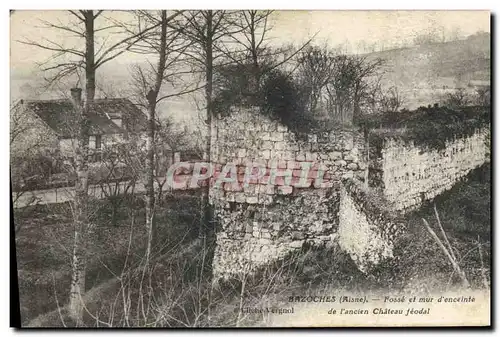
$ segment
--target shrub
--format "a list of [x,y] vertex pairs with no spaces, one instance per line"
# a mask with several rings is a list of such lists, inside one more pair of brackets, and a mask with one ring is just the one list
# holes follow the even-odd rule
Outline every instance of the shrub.
[[452,140],[456,137],[462,137],[471,136],[477,129],[490,123],[491,117],[491,112],[489,108],[472,106],[453,109],[446,107],[441,107],[436,104],[432,107],[421,107],[413,111],[402,111],[396,114],[390,113],[366,116],[358,123],[368,129],[383,129],[387,130],[385,135],[378,134],[373,136],[397,136],[409,141],[413,141],[415,145],[423,148],[442,149],[446,146],[446,141]]
[[314,120],[306,111],[303,96],[300,88],[295,82],[292,77],[280,71],[275,70],[269,73],[264,80],[260,90],[261,102],[261,111],[266,114],[278,119],[282,124],[288,126],[290,130],[297,133],[308,132],[317,125]]

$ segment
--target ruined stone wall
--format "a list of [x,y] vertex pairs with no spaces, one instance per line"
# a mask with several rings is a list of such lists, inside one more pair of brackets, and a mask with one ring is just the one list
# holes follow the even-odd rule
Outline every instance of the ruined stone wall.
[[338,241],[341,248],[346,251],[357,265],[361,271],[366,272],[385,258],[393,257],[392,253],[394,241],[398,233],[404,229],[404,223],[393,214],[386,206],[382,197],[376,194],[376,190],[366,190],[356,181],[352,179],[345,179],[341,185],[340,194],[339,219]]
[[[263,116],[256,108],[249,109],[233,110],[228,116],[217,118],[212,129],[212,142],[211,161],[218,166],[214,176],[221,174],[221,167],[228,163],[236,164],[240,183],[246,168],[257,162],[266,167],[266,176],[246,184],[223,183],[210,189],[210,199],[219,223],[217,231],[217,244],[213,265],[215,278],[234,276],[252,271],[301,247],[306,241],[318,244],[332,244],[338,229],[339,190],[342,177],[355,177],[362,179],[366,164],[362,159],[362,136],[355,131],[335,130],[313,134],[302,140],[280,123]],[[272,168],[291,173],[291,178],[277,177],[274,185],[271,181]],[[301,181],[299,167],[308,163],[313,167]],[[286,184],[286,179],[291,179],[291,185]],[[322,179],[315,179],[320,174]]]
[[[300,248],[307,242],[329,245],[335,242],[347,251],[362,271],[367,272],[384,258],[391,257],[393,242],[397,234],[404,226],[395,210],[405,211],[419,206],[423,200],[429,200],[451,187],[471,170],[483,164],[488,156],[488,130],[479,130],[471,136],[448,141],[444,150],[423,149],[399,138],[385,138],[381,143],[369,144],[362,133],[357,130],[340,129],[309,134],[303,139],[278,122],[262,115],[257,108],[233,110],[226,117],[217,117],[213,123],[211,138],[211,162],[216,165],[209,194],[219,224],[216,231],[217,243],[213,264],[214,278],[236,277],[253,271]],[[244,174],[256,163],[265,168],[265,175],[244,183]],[[363,184],[368,152],[370,161],[369,190]],[[237,177],[237,182],[225,182],[214,186],[213,181],[232,174]],[[290,173],[287,177],[272,178],[273,170]],[[301,176],[301,167],[307,163],[312,166],[305,176]],[[234,172],[224,171],[224,167],[234,163]]]
[[446,148],[442,150],[430,149],[423,149],[400,139],[389,139],[385,140],[381,154],[380,168],[382,175],[381,180],[385,197],[391,204],[394,209],[405,211],[417,208],[423,201],[432,199],[452,187],[458,181],[468,174],[473,169],[482,165],[488,159],[489,147],[487,140],[489,128],[478,129],[471,137],[457,138],[446,143]]

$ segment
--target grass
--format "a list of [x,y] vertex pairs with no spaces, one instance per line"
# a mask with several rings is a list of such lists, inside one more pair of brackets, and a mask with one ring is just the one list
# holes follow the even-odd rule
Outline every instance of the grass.
[[[484,288],[483,280],[481,272],[482,264],[486,270],[486,274],[490,276],[491,256],[491,230],[490,207],[491,203],[490,172],[490,165],[486,164],[471,172],[463,181],[458,183],[450,190],[440,195],[434,201],[405,216],[407,226],[407,230],[397,242],[394,254],[396,258],[378,267],[378,277],[389,281],[395,288],[426,292],[435,291],[445,291],[458,287],[460,279],[454,272],[450,262],[423,226],[422,218],[426,219],[437,233],[438,226],[434,208],[435,204],[443,227],[457,257],[459,266],[464,270],[472,288]],[[481,247],[483,258],[482,263],[480,258],[479,247]]]
[[[25,324],[37,316],[57,308],[56,297],[62,306],[67,298],[70,284],[73,231],[70,204],[62,204],[38,206],[15,216],[15,222],[21,224],[21,229],[16,235],[16,250],[18,270],[19,290],[22,322]],[[126,260],[129,266],[139,262],[142,258],[146,240],[143,209],[138,205],[123,204],[120,210],[120,219],[117,226],[94,225],[92,231],[88,246],[88,258],[86,274],[86,288],[90,289],[122,273]],[[196,232],[196,224],[197,196],[186,194],[173,198],[167,198],[165,204],[157,214],[158,231],[160,247],[159,254],[180,242],[189,242]],[[95,217],[103,217],[97,211]],[[96,223],[107,223],[105,220]]]

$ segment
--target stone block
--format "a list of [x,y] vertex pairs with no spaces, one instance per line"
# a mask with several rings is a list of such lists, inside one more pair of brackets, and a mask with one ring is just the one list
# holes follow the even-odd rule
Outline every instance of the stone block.
[[330,159],[336,161],[334,160],[338,160],[342,159],[342,153],[338,151],[334,151],[329,153],[329,157]]
[[317,159],[317,154],[312,152],[306,152],[305,155],[305,160],[308,161],[316,161]]
[[262,238],[265,239],[271,239],[271,234],[268,232],[263,232],[262,234]]
[[262,149],[266,150],[270,150],[274,148],[274,142],[268,140],[264,140],[266,141],[263,141],[261,146],[259,147]]
[[260,186],[263,190],[263,192],[264,194],[273,195],[275,194],[275,186],[273,185],[262,185],[264,186]]
[[247,196],[246,198],[246,202],[250,204],[254,204],[258,203],[258,199],[257,196]]
[[318,141],[318,138],[316,134],[308,134],[308,142],[315,143]]
[[334,164],[341,167],[345,167],[347,164],[348,163],[344,160],[338,160],[334,162]]
[[350,154],[346,156],[345,155],[344,160],[352,162],[357,162],[358,160],[358,158]]
[[283,195],[288,195],[292,193],[293,191],[293,187],[291,186],[278,186],[277,189],[278,194]]
[[284,136],[282,132],[273,132],[270,136],[270,140],[276,142],[280,142],[284,141]]
[[293,152],[289,150],[285,150],[284,152],[283,150],[283,153],[281,157],[284,160],[294,160],[295,158],[294,152]]
[[303,244],[303,241],[293,241],[289,243],[289,247],[294,248],[301,248]]
[[347,168],[350,170],[356,170],[358,169],[358,165],[355,163],[351,163],[347,165]]
[[285,150],[286,146],[285,142],[275,142],[274,145],[274,149],[280,151],[281,151]]
[[280,132],[288,132],[288,127],[284,125],[280,124],[278,124],[277,127],[277,131]]

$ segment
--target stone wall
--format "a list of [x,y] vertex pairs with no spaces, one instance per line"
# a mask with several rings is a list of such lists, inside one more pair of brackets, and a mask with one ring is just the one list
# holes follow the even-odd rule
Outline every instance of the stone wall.
[[[300,248],[306,243],[329,245],[336,243],[350,255],[361,270],[367,272],[382,260],[392,256],[393,243],[398,232],[404,229],[404,223],[398,217],[401,213],[419,206],[423,200],[429,200],[451,187],[471,170],[483,164],[488,158],[488,129],[477,130],[472,136],[460,138],[448,142],[444,150],[424,149],[393,135],[371,144],[358,129],[340,129],[313,133],[300,137],[278,122],[262,115],[257,108],[232,110],[226,117],[218,117],[214,120],[211,135],[211,161],[215,168],[211,182],[210,197],[218,224],[216,231],[217,242],[213,264],[214,278],[236,277],[253,271]],[[263,176],[246,181],[245,174],[254,170],[256,165],[263,169]],[[370,188],[366,189],[364,182],[368,151],[370,166],[368,177]],[[234,177],[233,182],[213,183],[221,178]],[[304,174],[302,168],[308,165],[311,169]],[[226,169],[232,163],[232,169]]]
[[340,198],[338,240],[340,247],[348,253],[361,271],[366,272],[385,258],[393,257],[392,253],[394,241],[398,233],[404,229],[404,223],[393,214],[384,204],[384,198],[378,195],[372,190],[366,190],[356,181],[352,179],[345,179],[341,187]]
[[[236,167],[239,184],[226,183],[210,188],[210,197],[219,225],[217,232],[217,244],[213,265],[215,278],[227,277],[249,272],[291,252],[302,247],[305,242],[313,242],[317,244],[333,244],[338,227],[339,190],[342,178],[355,177],[362,180],[366,165],[362,157],[362,136],[353,130],[333,130],[308,135],[306,139],[301,139],[281,124],[264,116],[256,109],[232,110],[229,116],[217,118],[213,124],[211,160],[217,167],[214,176],[219,176],[224,165],[232,162]],[[242,183],[243,172],[256,162],[267,170],[264,176],[246,184]],[[302,177],[300,167],[311,165],[308,175]],[[278,175],[288,174],[288,178],[277,176],[273,185],[273,169],[277,169]]]
[[457,138],[446,143],[446,148],[441,150],[431,149],[423,149],[399,138],[389,138],[384,141],[381,152],[381,156],[378,160],[379,177],[385,198],[389,201],[395,210],[407,211],[418,207],[424,200],[431,200],[438,195],[449,189],[472,170],[482,165],[489,158],[489,145],[487,141],[489,128],[478,129],[471,137]]

